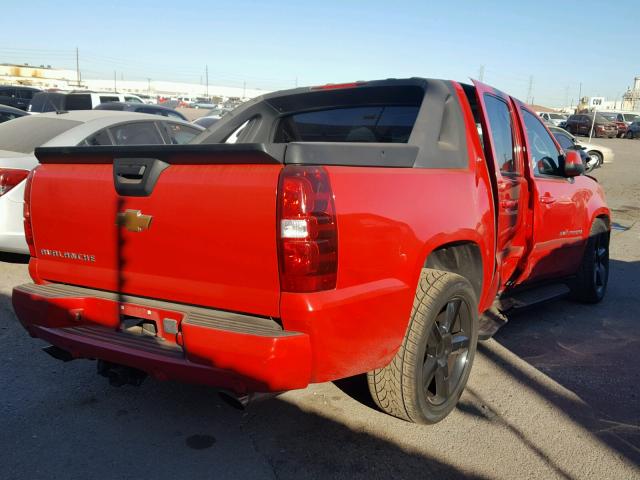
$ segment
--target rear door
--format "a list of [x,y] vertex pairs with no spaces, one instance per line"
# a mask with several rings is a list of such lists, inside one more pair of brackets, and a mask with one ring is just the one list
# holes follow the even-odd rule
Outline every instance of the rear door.
[[492,164],[497,182],[498,203],[497,208],[497,264],[501,278],[501,284],[505,284],[511,278],[524,254],[526,245],[526,230],[525,226],[528,201],[528,187],[523,171],[523,159],[521,153],[519,132],[515,127],[517,119],[511,99],[501,92],[478,82],[474,82],[483,113],[483,132],[486,157]]
[[532,192],[534,209],[533,226],[533,247],[528,259],[527,270],[522,277],[532,281],[541,280],[576,273],[582,254],[583,238],[588,232],[582,231],[587,213],[587,204],[591,194],[585,183],[586,177],[566,178],[562,170],[562,151],[538,117],[523,107],[519,107],[519,112],[525,132],[525,149],[533,180],[534,191]]

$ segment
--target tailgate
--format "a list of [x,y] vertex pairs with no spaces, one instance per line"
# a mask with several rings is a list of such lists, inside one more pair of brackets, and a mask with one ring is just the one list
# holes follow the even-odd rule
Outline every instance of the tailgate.
[[36,152],[41,164],[34,175],[31,191],[31,214],[37,260],[33,260],[37,277],[45,280],[171,301],[267,316],[279,316],[279,288],[276,231],[276,192],[281,164],[264,150],[263,146],[246,144],[148,147],[103,147],[99,148],[43,149]]

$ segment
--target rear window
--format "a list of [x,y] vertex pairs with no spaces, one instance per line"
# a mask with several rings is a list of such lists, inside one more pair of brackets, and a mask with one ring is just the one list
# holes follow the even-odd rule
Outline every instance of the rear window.
[[370,106],[337,108],[293,114],[283,118],[279,123],[274,140],[277,144],[296,141],[309,142],[346,142],[407,143],[420,108],[419,105],[382,105],[380,106]]
[[65,104],[66,110],[89,110],[93,108],[90,94],[71,94],[67,95]]
[[0,125],[0,150],[5,150],[23,153],[31,153],[36,148],[51,140],[66,131],[76,126],[81,124],[81,122],[59,118],[45,118],[37,116],[29,116],[20,118],[10,122],[6,122]]
[[35,94],[31,100],[29,110],[31,112],[43,113],[53,111],[65,110],[65,94],[44,92]]

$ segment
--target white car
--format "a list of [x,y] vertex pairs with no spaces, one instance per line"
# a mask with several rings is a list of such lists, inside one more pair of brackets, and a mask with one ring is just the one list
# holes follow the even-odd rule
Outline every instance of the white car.
[[585,150],[590,158],[587,166],[587,170],[590,171],[601,166],[605,163],[613,163],[615,155],[612,149],[605,146],[597,144],[584,142],[581,141],[565,130],[558,127],[549,127],[549,129],[563,149],[566,150],[577,147],[580,147]]
[[39,163],[33,153],[35,148],[42,146],[71,146],[184,144],[200,133],[203,129],[185,122],[156,115],[131,112],[96,110],[85,110],[65,113],[47,113],[19,118],[0,124],[0,251],[24,254],[29,253],[23,230],[23,212],[25,180],[31,170]]
[[540,117],[556,126],[559,126],[568,119],[568,115],[552,112],[536,112]]

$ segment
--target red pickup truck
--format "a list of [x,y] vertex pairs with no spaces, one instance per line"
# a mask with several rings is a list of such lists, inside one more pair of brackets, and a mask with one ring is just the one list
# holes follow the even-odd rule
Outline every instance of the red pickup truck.
[[198,137],[195,145],[48,148],[35,151],[41,165],[30,174],[25,197],[25,232],[31,252],[29,270],[34,282],[14,288],[13,304],[19,320],[31,335],[48,341],[47,353],[64,360],[79,358],[98,359],[98,370],[115,384],[138,383],[144,375],[204,384],[242,396],[257,392],[280,392],[366,372],[373,399],[383,411],[412,422],[435,423],[453,410],[469,376],[479,336],[488,338],[507,310],[565,291],[581,302],[599,302],[607,289],[610,215],[599,183],[585,174],[577,151],[563,151],[535,113],[521,102],[484,84],[411,78],[303,88],[269,94],[244,104]]

